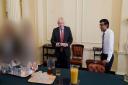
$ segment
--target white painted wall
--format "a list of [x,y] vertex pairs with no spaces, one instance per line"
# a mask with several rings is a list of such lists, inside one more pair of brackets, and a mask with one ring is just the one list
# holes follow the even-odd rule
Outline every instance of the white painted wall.
[[[125,47],[128,34],[128,29],[127,31],[128,25],[126,21],[126,20],[128,17],[128,9],[127,11],[128,1],[126,0],[105,0],[107,1],[101,0],[35,0],[22,0],[23,2],[22,12],[23,12],[22,17],[27,18],[31,21],[34,26],[34,30],[36,31],[38,40],[38,46],[42,46],[45,43],[50,43],[49,39],[50,40],[53,28],[57,26],[57,21],[58,17],[64,17],[65,23],[68,26],[70,26],[73,34],[74,42],[72,43],[80,43],[85,45],[84,58],[83,62],[83,66],[85,66],[85,63],[84,63],[86,59],[93,58],[92,49],[92,47],[97,46],[101,46],[101,33],[99,29],[99,23],[98,23],[101,18],[105,18],[109,19],[110,23],[110,28],[112,28],[114,30],[115,34],[115,53],[120,56],[115,56],[115,63],[117,67],[117,73],[126,73],[128,65],[127,64],[127,57],[126,52],[124,47]],[[13,17],[15,17],[14,14]],[[16,7],[15,5],[14,8]],[[123,67],[122,65],[123,63]]]
[[[5,7],[5,3],[4,0],[0,0],[0,27],[2,25],[2,22],[5,17],[5,10],[3,9],[5,9],[4,5]],[[1,29],[2,28],[0,28],[0,29]]]
[[[56,27],[57,26],[57,19],[58,19],[58,17],[64,17],[65,23],[67,26],[70,26],[73,34],[74,42],[73,43],[80,43],[85,45],[85,51],[84,51],[84,60],[83,60],[83,67],[86,67],[85,63],[86,59],[90,59],[93,58],[93,52],[92,52],[92,47],[94,47],[94,46],[98,46],[98,47],[101,46],[101,33],[99,28],[99,21],[100,19],[105,18],[109,19],[110,22],[110,28],[112,28],[112,29],[116,29],[116,30],[114,30],[117,35],[116,36],[118,35],[119,26],[115,26],[115,24],[112,23],[118,23],[118,24],[121,24],[119,23],[120,21],[119,20],[120,20],[120,16],[119,17],[117,16],[118,13],[120,13],[120,9],[119,8],[121,7],[120,5],[115,5],[115,3],[119,4],[121,2],[120,0],[117,1],[117,0],[108,0],[104,3],[104,0],[97,0],[97,1],[94,1],[94,0],[54,0],[55,1],[47,0],[46,1],[44,0],[42,1],[42,0],[39,0],[37,1],[38,3],[37,3],[38,5],[37,5],[38,7],[37,8],[38,10],[37,13],[38,15],[37,16],[38,18],[37,18],[37,21],[38,21],[37,26],[38,26],[38,33],[39,33],[38,38],[39,38],[39,46],[43,45],[44,43],[50,43],[50,38],[51,38],[51,35],[54,27]],[[118,43],[115,45],[116,48],[118,48]],[[114,70],[116,70],[116,65],[114,65]],[[115,59],[116,61],[115,61],[115,64],[117,64],[117,59]],[[115,11],[112,11],[116,9],[117,11],[116,10],[117,14],[115,13]],[[118,17],[119,19],[115,20],[115,18],[117,18]],[[119,51],[117,49],[115,49],[115,51]],[[113,16],[117,16],[117,17],[115,17],[113,18]],[[118,40],[118,39],[115,39],[115,40]],[[115,37],[118,38],[118,37]]]
[[21,15],[20,4],[20,0],[6,0],[6,8],[7,14],[9,19],[17,23],[18,22],[19,23],[21,19]]

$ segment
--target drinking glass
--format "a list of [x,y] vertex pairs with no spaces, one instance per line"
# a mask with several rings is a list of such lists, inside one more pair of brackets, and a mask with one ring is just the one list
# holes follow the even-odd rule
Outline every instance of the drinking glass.
[[52,60],[49,58],[47,61],[47,65],[48,69],[47,73],[50,75],[52,74]]
[[73,66],[75,65],[71,66],[70,70],[71,78],[71,84],[73,85],[77,85],[78,83],[78,73],[79,71],[78,66]]
[[60,68],[56,68],[56,76],[60,76],[61,74],[61,69]]
[[124,81],[127,82],[128,82],[128,74],[125,74],[124,77]]

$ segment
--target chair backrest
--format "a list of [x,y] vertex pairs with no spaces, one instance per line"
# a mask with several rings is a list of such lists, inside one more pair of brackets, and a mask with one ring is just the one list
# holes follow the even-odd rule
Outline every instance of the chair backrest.
[[100,56],[101,52],[102,52],[102,48],[98,47],[93,47],[94,56]]
[[98,47],[93,47],[94,56],[94,60],[95,60],[95,56],[101,56],[102,50],[102,48]]
[[80,44],[72,44],[72,58],[78,59],[82,59],[83,57],[83,55],[84,45]]

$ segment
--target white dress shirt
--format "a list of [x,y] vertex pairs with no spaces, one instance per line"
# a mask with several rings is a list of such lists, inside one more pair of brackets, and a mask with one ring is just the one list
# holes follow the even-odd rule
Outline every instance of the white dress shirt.
[[109,62],[111,60],[114,50],[113,52],[114,48],[114,33],[110,28],[105,31],[104,39],[103,44],[104,42],[103,47],[103,52],[104,54],[108,54],[107,61]]

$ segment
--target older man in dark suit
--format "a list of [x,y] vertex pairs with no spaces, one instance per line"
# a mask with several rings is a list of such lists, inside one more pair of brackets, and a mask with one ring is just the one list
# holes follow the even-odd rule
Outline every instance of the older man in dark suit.
[[71,27],[64,26],[64,21],[62,17],[58,19],[58,27],[53,29],[53,31],[51,41],[52,44],[55,48],[55,52],[57,59],[57,66],[62,67],[67,67],[65,68],[69,67],[70,63],[70,57],[71,53],[70,50],[70,46],[73,40],[72,35],[70,28]]

